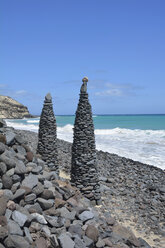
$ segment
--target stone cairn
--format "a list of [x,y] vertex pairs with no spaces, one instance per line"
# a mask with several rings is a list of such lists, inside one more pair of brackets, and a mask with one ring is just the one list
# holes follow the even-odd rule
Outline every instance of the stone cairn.
[[39,153],[42,157],[43,160],[46,161],[47,165],[54,170],[58,172],[58,157],[57,144],[56,125],[56,121],[53,110],[52,99],[52,98],[49,92],[45,97],[44,105],[42,111],[40,119],[39,128],[38,138],[38,142],[37,153]]
[[95,142],[94,127],[93,123],[91,106],[88,99],[87,86],[88,78],[84,76],[83,81],[80,92],[80,97],[76,113],[75,123],[74,124],[74,136],[72,148],[72,154],[71,177],[71,181],[72,185],[76,186],[86,197],[92,201],[95,201],[98,205],[100,202],[100,193],[98,175],[96,165],[97,162],[96,157],[96,151]]

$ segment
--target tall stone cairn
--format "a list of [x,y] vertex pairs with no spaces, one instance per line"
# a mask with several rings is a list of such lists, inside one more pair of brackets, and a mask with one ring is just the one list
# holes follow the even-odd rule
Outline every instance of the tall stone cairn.
[[38,141],[37,153],[39,153],[42,157],[43,160],[46,161],[47,165],[57,172],[58,174],[58,159],[57,144],[56,125],[56,121],[53,110],[52,99],[52,98],[49,92],[45,97],[45,99],[41,115],[40,120],[39,126]]
[[74,135],[72,149],[72,153],[71,176],[71,181],[72,185],[77,186],[84,195],[86,197],[92,201],[95,201],[98,205],[100,201],[100,194],[98,176],[96,165],[97,164],[95,143],[94,126],[92,116],[92,111],[91,106],[88,99],[87,86],[88,78],[84,76],[83,81],[80,92],[80,97],[76,113],[76,116],[74,126]]

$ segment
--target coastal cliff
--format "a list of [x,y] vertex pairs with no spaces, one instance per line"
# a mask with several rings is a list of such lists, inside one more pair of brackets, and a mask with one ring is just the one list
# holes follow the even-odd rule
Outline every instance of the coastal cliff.
[[4,96],[0,95],[0,118],[17,119],[21,119],[25,117],[28,118],[33,117],[29,112],[27,107],[15,100],[10,97],[6,96]]

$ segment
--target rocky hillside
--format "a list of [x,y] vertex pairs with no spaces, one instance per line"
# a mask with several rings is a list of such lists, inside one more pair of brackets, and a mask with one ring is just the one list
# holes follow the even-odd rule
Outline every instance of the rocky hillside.
[[0,118],[11,118],[20,119],[25,117],[29,118],[33,116],[29,113],[29,112],[27,107],[13,99],[11,97],[5,96],[0,95]]

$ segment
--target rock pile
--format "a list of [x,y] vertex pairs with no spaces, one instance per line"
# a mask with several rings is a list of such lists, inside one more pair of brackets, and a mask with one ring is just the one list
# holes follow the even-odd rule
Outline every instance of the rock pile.
[[6,138],[7,144],[0,142],[0,248],[54,248],[79,248],[94,247],[99,248],[103,247],[122,248],[149,247],[145,241],[136,238],[132,232],[118,224],[112,217],[109,212],[99,214],[96,208],[92,208],[88,199],[83,197],[80,192],[66,181],[60,179],[54,170],[52,172],[45,162],[36,156],[31,152],[24,139],[16,133],[14,129],[1,127],[0,131]]
[[82,84],[80,93],[80,97],[76,114],[75,122],[74,127],[74,136],[72,150],[71,180],[73,186],[74,185],[89,199],[95,201],[99,204],[100,198],[100,194],[98,176],[96,166],[97,161],[96,158],[95,137],[94,132],[94,127],[93,123],[91,106],[88,99],[87,86],[88,79],[85,77]]
[[37,152],[41,155],[43,160],[47,163],[49,167],[58,172],[58,157],[57,144],[56,125],[56,121],[53,110],[52,99],[52,98],[49,92],[45,97],[44,105],[42,111],[40,119],[39,128],[38,139],[38,143]]

